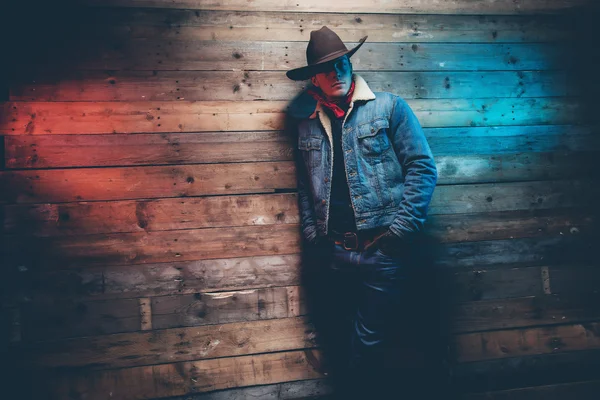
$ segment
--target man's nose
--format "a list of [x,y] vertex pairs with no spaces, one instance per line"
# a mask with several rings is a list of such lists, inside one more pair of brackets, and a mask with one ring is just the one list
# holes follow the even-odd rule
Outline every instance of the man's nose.
[[340,78],[343,74],[343,72],[341,68],[342,67],[340,67],[336,65],[334,67],[334,71],[336,75],[336,77]]

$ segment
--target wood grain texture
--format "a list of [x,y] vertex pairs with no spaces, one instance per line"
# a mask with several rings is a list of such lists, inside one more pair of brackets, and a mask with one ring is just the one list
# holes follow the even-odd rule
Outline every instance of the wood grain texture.
[[319,378],[323,377],[312,364],[318,364],[320,354],[315,350],[307,349],[303,351],[294,351],[266,354],[176,363],[103,371],[80,371],[76,373],[56,377],[52,387],[52,394],[58,398],[66,398],[70,396],[80,396],[90,399],[104,399],[107,393],[112,393],[112,398],[119,399],[155,398],[205,392],[221,389],[278,383],[292,381]]
[[[286,42],[264,41],[259,42],[237,41],[195,41],[160,39],[155,40],[147,39],[116,40],[111,41],[107,39],[89,40],[82,39],[64,50],[79,56],[74,60],[56,60],[57,66],[69,71],[78,70],[118,70],[159,71],[163,70],[222,71],[230,70],[284,71],[306,65],[306,42]],[[516,71],[562,69],[569,65],[571,59],[563,47],[548,43],[471,43],[467,45],[460,43],[372,43],[367,41],[352,58],[354,71],[492,71],[503,70]],[[357,42],[346,42],[348,49],[356,46]]]
[[[36,76],[22,82],[14,81],[10,86],[10,101],[174,101],[182,99],[189,101],[256,101],[292,100],[297,93],[309,85],[309,81],[293,81],[288,79],[283,72],[264,71],[75,71],[67,76]],[[539,71],[449,71],[385,72],[365,71],[359,73],[368,83],[371,90],[395,93],[406,99],[513,97],[522,98],[572,96],[577,95],[577,88],[569,84],[573,76],[566,71],[557,70]]]
[[[361,0],[353,0],[342,3],[329,2],[325,3],[314,0],[297,3],[288,1],[284,2],[272,0],[253,1],[253,10],[260,11],[297,11],[314,13],[327,12],[337,12],[350,13],[354,12],[419,14],[423,13],[446,14],[543,14],[571,8],[578,5],[587,4],[585,0],[542,0],[507,3],[501,0],[489,0],[478,2],[474,2],[466,0],[454,0],[443,2],[431,2],[423,0],[413,1],[404,0],[391,3],[384,0],[379,0],[368,2]],[[247,3],[242,0],[223,0],[217,3],[203,0],[176,0],[168,3],[158,0],[111,0],[107,1],[91,0],[86,0],[85,5],[125,7],[149,7],[195,9],[200,10],[223,10],[234,11],[247,9]]]
[[[560,236],[549,238],[530,238],[489,241],[454,243],[448,244],[436,254],[436,265],[443,268],[451,268],[455,270],[467,267],[480,267],[486,265],[522,263],[533,263],[537,264],[550,262],[555,265],[579,263],[595,263],[591,249],[595,246],[593,238],[590,238],[558,235]],[[430,250],[436,252],[435,247]]]
[[[300,230],[298,224],[278,224],[241,227],[196,229],[57,237],[37,238],[33,240],[27,237],[7,236],[3,252],[13,258],[12,263],[28,264],[28,260],[39,268],[74,267],[78,265],[109,265],[169,262],[180,260],[192,260],[221,258],[224,251],[231,257],[291,254],[300,251]],[[434,218],[428,231],[433,240],[442,243],[464,242],[535,237],[590,236],[595,228],[593,218],[582,214],[558,213],[552,210],[532,214],[528,212],[508,212],[465,215]],[[33,260],[21,254],[27,246],[35,245],[38,251]]]
[[[193,324],[191,328],[174,328],[149,332],[136,332],[68,339],[49,342],[50,337],[43,337],[44,342],[28,343],[11,348],[12,353],[22,354],[18,364],[40,367],[87,367],[95,369],[107,369],[163,363],[234,356],[311,347],[315,346],[315,331],[305,318],[274,316],[263,321],[256,317],[245,322],[242,317],[225,324],[225,319],[218,325]],[[467,333],[471,331],[525,327],[539,325],[552,325],[595,320],[600,314],[600,307],[580,297],[539,296],[533,297],[474,302],[457,305],[453,311],[451,330],[455,333]],[[244,296],[243,291],[232,294]]]
[[316,16],[290,12],[256,12],[249,9],[241,12],[221,11],[202,11],[175,9],[142,9],[136,8],[122,9],[104,8],[96,10],[90,22],[96,25],[91,35],[97,32],[117,38],[126,39],[136,38],[151,39],[245,41],[308,41],[312,30],[320,29],[323,25],[335,27],[335,31],[344,42],[355,42],[368,34],[368,42],[440,42],[497,43],[542,42],[562,40],[569,36],[568,26],[556,15],[536,15],[526,19],[519,16],[495,15],[442,15],[438,14],[424,15],[410,14],[320,13]]
[[570,296],[548,295],[542,295],[530,297],[484,301],[479,301],[461,304],[454,308],[454,312],[451,317],[452,331],[456,333],[463,333],[471,331],[476,331],[534,326],[539,325],[570,324],[577,322],[600,320],[600,297],[587,292],[583,297],[576,294]]
[[[101,335],[192,326],[205,326],[247,321],[253,321],[295,317],[307,314],[305,300],[300,286],[283,286],[231,291],[212,292],[203,290],[188,294],[175,291],[169,296],[156,296],[149,298],[138,298],[137,301],[146,307],[140,307],[140,318],[136,318],[132,310],[132,299],[92,300],[68,298],[64,296],[49,296],[47,291],[33,290],[28,292],[21,308],[15,306],[15,310],[24,315],[24,342],[47,341],[64,338]],[[135,325],[139,319],[142,327]],[[120,309],[117,313],[111,309]]]
[[99,335],[117,332],[125,332],[140,331],[142,320],[139,310],[139,299],[104,300],[89,302],[74,301],[58,297],[36,296],[35,300],[31,299],[22,304],[22,339],[29,342],[34,341],[52,340],[58,338]]
[[293,162],[267,162],[263,163],[242,163],[152,167],[140,167],[78,170],[74,169],[54,170],[44,170],[25,172],[0,172],[0,183],[7,185],[11,190],[4,193],[0,201],[35,202],[51,202],[168,197],[179,197],[243,193],[268,193],[280,189],[288,189],[296,186],[295,170]]
[[567,397],[575,398],[583,400],[589,400],[596,399],[600,385],[600,381],[587,381],[585,382],[576,382],[525,388],[519,388],[496,392],[490,392],[466,395],[460,398],[467,400],[526,400],[556,400],[563,399]]
[[[183,229],[299,223],[298,201],[296,193],[230,196],[216,196],[196,198],[170,198],[151,200],[82,202],[58,204],[24,204],[4,206],[4,233],[32,236],[64,236],[107,233],[142,232]],[[427,215],[466,214],[527,210],[531,211],[556,209],[556,215],[562,214],[558,209],[579,207],[587,210],[593,206],[593,199],[599,194],[594,181],[575,180],[571,181],[545,181],[463,185],[443,185],[436,188]],[[444,227],[447,220],[452,225],[460,222],[461,215],[444,217],[436,222],[435,218],[427,223],[433,231]],[[466,216],[465,226],[471,226],[474,216]],[[513,220],[523,220],[527,218],[526,214]],[[531,213],[531,217],[544,215]],[[510,220],[510,214],[504,214]],[[501,213],[495,219],[501,218]]]
[[304,298],[301,294],[302,290],[300,286],[287,286],[236,291],[229,291],[188,295],[179,295],[155,297],[152,299],[153,317],[156,329],[213,324],[223,324],[233,322],[297,317],[306,313]]
[[128,298],[132,297],[203,293],[218,290],[225,291],[242,290],[295,285],[300,285],[301,262],[299,253],[290,255],[243,257],[150,264],[108,267],[106,266],[48,272],[39,276],[26,276],[30,283],[26,289],[35,293],[46,293],[50,296],[82,299],[115,298]]
[[[586,295],[595,298],[600,289],[600,273],[588,264],[568,263],[554,265],[550,259],[546,264],[542,258],[539,262],[488,265],[482,264],[478,266],[466,268],[458,268],[439,271],[441,281],[445,282],[448,298],[457,302],[477,304],[472,302],[535,296],[546,299],[550,299],[554,296],[569,298],[575,298]],[[544,290],[542,272],[545,268],[551,271],[550,279],[554,288],[551,295],[547,295]],[[581,285],[572,285],[576,282],[581,282]],[[504,311],[498,309],[499,314]]]
[[[495,269],[503,274],[494,281],[488,276],[484,279],[490,287],[484,297],[493,299],[463,302],[476,285],[460,287],[461,274],[445,274],[445,283],[446,302],[453,304],[447,309],[448,330],[457,333],[592,321],[600,319],[600,309],[597,302],[599,296],[590,291],[572,291],[558,295],[544,295],[539,292],[539,277],[534,274],[541,267],[503,268]],[[152,302],[152,312],[142,316],[142,330],[208,326],[244,322],[294,318],[307,314],[305,293],[299,285],[225,292],[211,292],[153,297],[142,301]],[[29,352],[28,359],[38,359],[39,355],[51,352],[64,352],[65,356],[56,360],[68,360],[67,355],[73,349],[49,344],[52,350],[41,350],[44,346],[40,341],[48,342],[58,339],[83,336],[87,337],[128,332],[139,332],[140,328],[128,323],[129,316],[112,313],[110,323],[102,309],[107,303],[113,307],[128,306],[130,301],[76,301],[67,307],[52,309],[42,303],[47,300],[32,293],[33,300],[24,308],[26,320],[33,321],[36,315],[45,314],[43,318],[36,318],[37,324],[30,323],[26,325],[24,347],[15,347],[14,353]],[[572,272],[580,279],[587,279],[586,268],[576,267]],[[514,287],[508,287],[507,278],[523,281],[511,286],[520,286],[521,293]],[[137,333],[133,333],[130,339],[119,339],[129,344],[139,342]],[[99,348],[98,344],[87,344],[87,339],[80,339],[81,347]],[[130,354],[122,359],[141,360],[144,354],[138,354],[134,357]],[[59,361],[38,361],[44,365],[60,366]],[[144,317],[152,320],[152,327],[144,326]],[[106,339],[109,344],[116,340],[114,335]],[[141,365],[146,362],[131,361],[131,365]],[[477,271],[480,276],[494,271]],[[94,367],[108,368],[112,366],[101,364]],[[517,293],[528,297],[514,297]],[[527,272],[534,272],[533,276],[528,276]]]
[[452,371],[455,378],[455,387],[465,393],[477,393],[545,385],[576,382],[595,379],[600,365],[600,350],[591,349],[585,351],[563,352],[517,357],[503,358],[470,363],[457,364],[452,367]]
[[[0,132],[9,135],[38,134],[85,134],[232,131],[279,130],[283,128],[283,112],[288,103],[283,101],[227,102],[194,102],[186,101],[164,102],[149,101],[145,102],[5,102],[0,110],[5,117],[0,123]],[[475,99],[415,99],[406,100],[423,127],[466,127],[470,126],[570,124],[581,122],[581,98],[479,98]]]
[[[91,134],[108,133],[183,132],[279,130],[283,128],[283,111],[288,102],[280,101],[234,102],[192,102],[188,101],[170,102],[7,102],[2,105],[2,112],[5,117],[0,126],[0,132],[9,135],[36,134]],[[538,98],[530,99],[507,98],[470,99],[416,99],[407,101],[423,127],[445,127],[511,125],[568,124],[581,122],[581,102],[575,98]]]
[[20,365],[51,367],[86,367],[96,369],[109,369],[186,361],[210,359],[311,348],[315,346],[315,332],[311,324],[304,318],[279,318],[262,321],[255,321],[172,329],[107,335],[94,337],[63,340],[50,345],[41,342],[28,345],[14,351],[22,354]]
[[83,202],[63,204],[47,204],[24,206],[7,206],[5,216],[5,230],[7,234],[14,233],[45,236],[59,236],[98,233],[136,232],[204,228],[282,224],[299,224],[299,217],[296,194],[270,194],[265,195],[220,196],[133,201],[99,202]]
[[197,394],[192,397],[188,396],[175,398],[171,400],[235,400],[256,398],[267,400],[320,399],[333,393],[333,389],[330,382],[325,379],[310,379],[307,380],[275,384],[224,390],[207,393]]
[[[300,239],[298,225],[292,224],[272,225],[247,227],[182,230],[141,233],[90,235],[62,238],[45,238],[41,240],[31,240],[26,243],[19,238],[7,236],[4,245],[4,253],[12,255],[13,262],[26,265],[34,264],[39,268],[73,267],[77,265],[95,266],[107,265],[149,263],[222,258],[225,253],[229,257],[239,257],[292,254],[298,252]],[[33,255],[22,252],[29,246],[35,246],[37,254]],[[9,256],[6,264],[10,265]]]
[[[34,168],[88,166],[118,166],[205,163],[285,161],[293,159],[291,139],[287,137],[280,131],[264,131],[262,132],[217,132],[116,135],[34,135],[5,136],[6,152],[6,165],[10,168]],[[589,135],[581,135],[583,139]]]
[[[267,193],[283,189],[293,190],[297,187],[294,161],[281,162],[243,163],[170,166],[121,167],[97,169],[70,169],[0,171],[0,184],[10,189],[0,194],[0,203],[18,203],[22,204],[112,200],[143,199],[251,193]],[[548,180],[574,178],[579,179],[592,178],[595,171],[591,168],[597,152],[558,152],[554,153],[527,153],[488,155],[442,156],[435,158],[438,175],[437,185]]]
[[[5,135],[5,164],[8,169],[102,166],[130,166],[145,165],[277,161],[288,161],[293,159],[293,140],[281,131],[265,131],[261,132],[215,132],[115,135]],[[505,154],[524,152],[580,151],[600,150],[600,137],[591,126],[553,125],[513,126],[446,128],[424,128],[423,130],[434,155]]]
[[138,298],[139,304],[141,324],[141,330],[152,330],[153,328],[151,300],[150,298]]
[[456,354],[458,362],[467,362],[507,357],[514,357],[527,355],[557,352],[596,349],[600,347],[600,340],[598,336],[599,322],[590,322],[584,324],[566,325],[534,328],[462,334],[455,337]]
[[562,212],[555,210],[542,210],[538,212],[522,211],[502,212],[491,212],[476,214],[443,215],[430,217],[426,225],[426,232],[436,238],[441,242],[462,242],[499,239],[563,235],[576,235],[580,233],[588,235],[595,231],[594,220],[587,212],[581,213],[568,210]]

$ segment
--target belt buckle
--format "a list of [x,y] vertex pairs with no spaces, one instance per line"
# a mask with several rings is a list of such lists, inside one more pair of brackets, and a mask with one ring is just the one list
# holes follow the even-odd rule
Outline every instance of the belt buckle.
[[[345,232],[344,235],[343,246],[345,250],[357,250],[358,248],[358,238],[356,233],[354,232]],[[354,242],[354,246],[348,246],[347,243],[347,239],[351,239],[349,238],[353,238]]]

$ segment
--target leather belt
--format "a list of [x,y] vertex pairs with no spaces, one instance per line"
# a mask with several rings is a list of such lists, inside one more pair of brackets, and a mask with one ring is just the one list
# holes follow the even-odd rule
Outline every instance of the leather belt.
[[329,239],[337,244],[342,245],[346,250],[357,251],[363,251],[365,246],[373,241],[374,237],[384,232],[388,228],[378,228],[363,232],[346,232],[342,233],[334,231],[329,232],[328,237]]

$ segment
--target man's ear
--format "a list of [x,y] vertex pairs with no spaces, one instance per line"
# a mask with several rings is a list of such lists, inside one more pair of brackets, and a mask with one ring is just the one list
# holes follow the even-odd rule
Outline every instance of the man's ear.
[[319,87],[318,80],[317,82],[316,76],[312,76],[311,78],[311,82],[315,87]]

